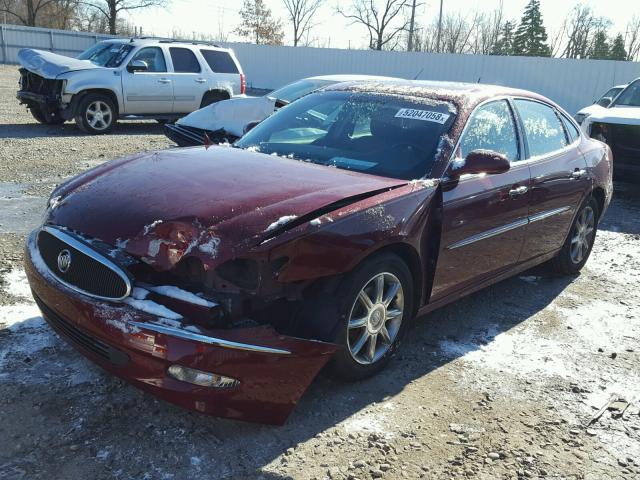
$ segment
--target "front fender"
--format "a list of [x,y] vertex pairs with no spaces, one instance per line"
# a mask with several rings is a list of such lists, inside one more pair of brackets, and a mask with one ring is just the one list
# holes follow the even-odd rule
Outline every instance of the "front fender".
[[94,90],[106,90],[111,92],[117,100],[119,112],[124,110],[124,101],[122,93],[122,87],[120,71],[113,69],[102,68],[98,69],[70,72],[60,76],[59,79],[66,80],[66,83],[63,95],[68,95],[75,96],[85,91]]

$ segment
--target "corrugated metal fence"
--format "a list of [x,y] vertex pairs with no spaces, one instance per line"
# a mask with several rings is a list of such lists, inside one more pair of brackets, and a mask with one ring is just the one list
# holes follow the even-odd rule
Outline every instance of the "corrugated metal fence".
[[[572,113],[588,104],[613,85],[626,83],[640,76],[640,63],[633,62],[469,55],[398,52],[383,52],[364,50],[325,49],[298,47],[281,47],[236,43],[226,45],[234,49],[248,78],[249,85],[258,88],[276,88],[296,79],[316,75],[345,73],[381,75],[420,79],[474,82],[503,85],[536,91],[552,99]],[[43,49],[70,56],[75,56],[96,42],[110,37],[106,35],[25,27],[12,25],[0,25],[0,57],[3,63],[16,63],[18,49],[26,47]]]

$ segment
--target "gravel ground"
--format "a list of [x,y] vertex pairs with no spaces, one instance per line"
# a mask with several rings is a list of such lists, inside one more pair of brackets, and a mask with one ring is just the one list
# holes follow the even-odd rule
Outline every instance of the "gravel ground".
[[[0,67],[0,356],[0,479],[92,478],[143,479],[260,478],[264,479],[475,478],[483,479],[510,478],[632,479],[640,477],[640,222],[640,195],[635,187],[621,184],[599,232],[594,252],[582,274],[574,278],[551,277],[541,268],[493,286],[419,320],[389,368],[375,378],[355,384],[338,383],[320,374],[284,427],[270,427],[207,417],[165,404],[109,376],[75,352],[46,327],[31,299],[22,268],[22,246],[27,232],[38,224],[46,197],[56,183],[95,164],[131,152],[169,147],[161,127],[151,122],[122,122],[111,136],[83,136],[72,123],[58,128],[37,125],[15,99],[16,67]],[[594,413],[608,405],[602,416],[589,424]]]

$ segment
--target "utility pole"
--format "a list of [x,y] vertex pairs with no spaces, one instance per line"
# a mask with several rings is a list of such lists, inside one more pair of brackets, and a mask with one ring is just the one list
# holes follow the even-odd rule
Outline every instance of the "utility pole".
[[440,46],[441,36],[442,24],[443,2],[443,0],[440,0],[440,8],[439,13],[438,28],[437,33],[436,48],[436,52],[440,53]]
[[417,0],[413,0],[412,5],[410,24],[409,31],[409,36],[407,50],[409,51],[413,51],[414,47],[414,36],[415,18],[416,4]]

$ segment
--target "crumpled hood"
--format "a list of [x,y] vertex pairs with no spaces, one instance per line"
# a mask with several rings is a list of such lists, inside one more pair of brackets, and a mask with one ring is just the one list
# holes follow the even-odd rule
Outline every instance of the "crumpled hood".
[[602,122],[629,125],[640,125],[640,107],[615,106],[608,108],[602,108],[592,113],[588,120],[591,122]]
[[276,99],[268,97],[255,97],[240,96],[217,102],[195,111],[180,119],[177,123],[181,125],[212,131],[223,129],[230,134],[240,137],[244,134],[244,129],[249,123],[262,121],[274,112]]
[[290,221],[345,198],[404,185],[406,181],[373,176],[239,149],[219,146],[207,149],[203,147],[170,150],[135,156],[105,164],[70,181],[56,190],[47,219],[51,223],[63,226],[119,247],[161,270],[171,269],[185,255],[197,255],[207,266],[214,266],[238,255],[280,229]]
[[92,69],[103,68],[94,64],[88,60],[82,60],[57,54],[51,52],[33,49],[21,49],[18,53],[18,60],[21,66],[34,73],[48,79],[54,79],[64,73],[71,71]]

